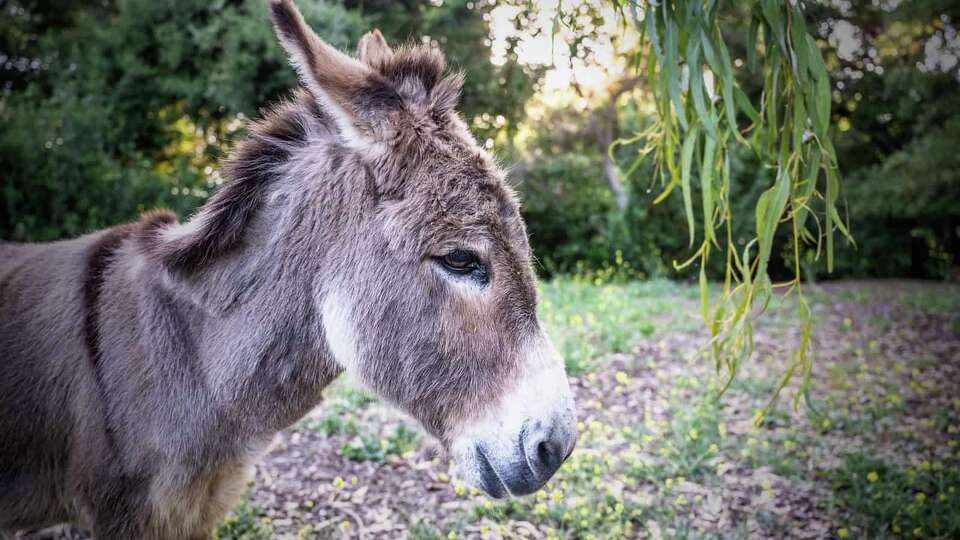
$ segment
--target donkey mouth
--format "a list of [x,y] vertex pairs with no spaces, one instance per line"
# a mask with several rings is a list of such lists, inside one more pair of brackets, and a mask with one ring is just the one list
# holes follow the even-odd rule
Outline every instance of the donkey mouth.
[[476,447],[477,460],[480,467],[480,487],[490,496],[494,498],[505,498],[510,494],[504,483],[496,472],[492,465],[480,446]]
[[525,460],[520,460],[504,469],[498,471],[485,452],[482,446],[478,444],[475,448],[476,458],[479,468],[479,487],[490,496],[497,499],[512,496],[522,496],[530,494],[538,490],[545,484],[552,474],[537,475]]

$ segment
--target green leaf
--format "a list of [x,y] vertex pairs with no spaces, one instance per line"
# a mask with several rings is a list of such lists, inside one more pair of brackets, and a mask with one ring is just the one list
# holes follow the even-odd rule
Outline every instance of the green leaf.
[[828,77],[826,67],[822,57],[822,53],[817,46],[816,41],[813,36],[807,34],[805,39],[808,52],[808,56],[810,61],[810,67],[811,73],[816,80],[824,79]]
[[738,128],[735,109],[736,105],[736,99],[734,93],[735,84],[733,74],[732,64],[729,52],[722,38],[717,39],[717,48],[720,54],[720,58],[715,58],[711,41],[705,32],[702,38],[705,55],[714,73],[719,75],[722,88],[722,97],[729,128],[733,134],[743,145],[747,143],[740,134]]
[[686,131],[688,127],[684,106],[681,98],[679,64],[679,29],[674,20],[667,18],[665,21],[666,30],[665,65],[666,81],[669,93],[673,102],[678,121],[682,129]]
[[739,87],[736,87],[734,91],[735,100],[740,109],[747,115],[754,124],[757,124],[761,122],[760,114],[753,106],[749,99]]
[[659,33],[657,31],[656,22],[657,20],[655,4],[649,3],[645,12],[646,31],[649,37],[652,46],[658,60],[662,64],[664,60],[663,48],[661,44]]
[[795,215],[794,217],[798,230],[804,230],[806,220],[809,213],[809,203],[817,182],[821,165],[821,154],[815,147],[811,149],[811,157],[808,165],[808,169],[802,186],[794,195]]
[[701,168],[701,188],[704,218],[704,241],[709,242],[714,240],[714,233],[713,220],[714,208],[712,179],[714,171],[716,141],[708,137],[705,139],[703,160]]
[[773,240],[779,220],[783,214],[790,192],[790,180],[785,168],[781,168],[778,172],[777,179],[774,186],[763,193],[758,201],[756,212],[756,229],[758,241],[758,256],[757,279],[759,280],[765,277]]
[[798,150],[803,147],[804,134],[806,131],[808,117],[807,116],[802,97],[797,96],[792,104],[793,108],[793,116],[791,124],[792,130],[792,148]]
[[717,138],[716,123],[712,109],[712,104],[708,106],[705,99],[705,90],[704,86],[702,64],[700,60],[700,33],[694,33],[687,44],[687,61],[689,85],[689,92],[693,98],[694,107],[697,113],[699,122],[705,129],[709,137],[715,139]]
[[757,50],[757,42],[758,32],[761,21],[759,17],[752,17],[749,28],[746,46],[747,52],[747,65],[749,70],[752,71],[756,70]]
[[822,139],[827,138],[827,131],[830,118],[831,102],[832,103],[830,81],[826,78],[821,78],[816,81],[815,97],[816,101],[816,107],[814,117],[814,126],[817,136]]
[[689,232],[689,243],[692,248],[695,238],[695,220],[692,202],[691,183],[691,170],[693,154],[699,135],[699,125],[694,125],[685,135],[685,139],[683,143],[681,158],[681,185],[685,210]]

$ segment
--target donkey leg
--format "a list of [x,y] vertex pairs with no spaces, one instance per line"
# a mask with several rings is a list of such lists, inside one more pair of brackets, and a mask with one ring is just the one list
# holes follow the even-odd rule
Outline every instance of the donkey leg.
[[143,539],[149,517],[148,494],[149,482],[146,476],[136,476],[112,474],[104,474],[95,479],[96,484],[84,486],[82,505],[86,519],[94,539],[99,540]]

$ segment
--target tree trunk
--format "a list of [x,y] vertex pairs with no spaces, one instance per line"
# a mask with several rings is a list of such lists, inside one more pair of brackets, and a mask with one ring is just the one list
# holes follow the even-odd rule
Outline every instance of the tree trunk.
[[609,153],[610,146],[618,136],[617,110],[616,106],[619,96],[633,89],[639,82],[639,77],[628,77],[618,81],[611,89],[610,94],[600,107],[592,114],[593,126],[597,148],[601,155],[603,172],[616,203],[619,212],[625,211],[628,203],[628,195],[619,169]]
[[603,170],[609,186],[614,196],[618,209],[622,212],[627,208],[627,195],[625,189],[621,180],[619,171],[614,161],[610,157],[605,147],[603,150]]

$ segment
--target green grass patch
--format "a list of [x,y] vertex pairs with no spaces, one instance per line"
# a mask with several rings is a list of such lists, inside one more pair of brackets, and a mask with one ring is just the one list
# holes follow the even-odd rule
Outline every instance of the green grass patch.
[[656,337],[659,328],[669,322],[671,330],[693,327],[699,322],[684,315],[685,310],[677,310],[678,298],[689,298],[690,288],[666,281],[611,283],[601,281],[600,285],[584,278],[559,278],[541,284],[542,292],[540,315],[547,327],[550,336],[565,359],[568,372],[576,376],[597,369],[599,358],[606,354],[630,352],[641,340]]
[[368,435],[360,435],[353,438],[341,448],[340,452],[342,456],[354,461],[362,461],[383,462],[387,455],[403,455],[415,449],[418,436],[418,432],[400,423],[391,435],[384,438]]
[[874,538],[897,536],[929,538],[960,538],[960,469],[955,461],[950,463],[924,461],[920,465],[902,470],[866,454],[853,454],[848,456],[843,467],[829,472],[836,500],[851,516],[850,527],[856,529],[863,537]]
[[356,421],[352,416],[346,416],[346,413],[332,413],[320,419],[305,419],[297,425],[298,429],[304,429],[318,432],[323,434],[328,437],[339,435],[356,435],[358,432]]
[[237,506],[218,528],[213,533],[211,537],[215,540],[267,540],[272,538],[272,531],[269,525],[269,520],[259,508],[244,502]]

